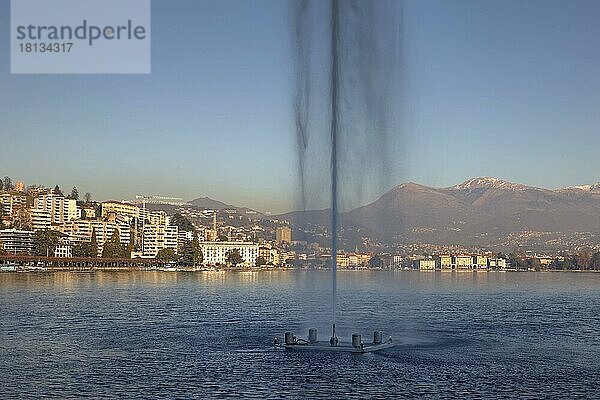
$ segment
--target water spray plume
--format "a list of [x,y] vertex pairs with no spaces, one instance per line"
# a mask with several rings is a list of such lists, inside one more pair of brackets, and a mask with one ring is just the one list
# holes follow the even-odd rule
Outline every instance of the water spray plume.
[[[332,344],[337,341],[335,330],[337,310],[337,255],[342,212],[358,205],[388,186],[388,175],[390,170],[389,137],[393,110],[396,104],[392,100],[399,49],[399,6],[397,2],[378,1],[332,0],[328,2],[315,2],[303,0],[295,4],[293,19],[294,77],[294,114],[298,165],[299,197],[301,210],[306,210],[309,203],[313,206],[321,201],[323,181],[328,179],[330,186],[330,220],[332,287]],[[321,148],[329,148],[329,153],[323,153]],[[323,176],[325,168],[328,176]]]

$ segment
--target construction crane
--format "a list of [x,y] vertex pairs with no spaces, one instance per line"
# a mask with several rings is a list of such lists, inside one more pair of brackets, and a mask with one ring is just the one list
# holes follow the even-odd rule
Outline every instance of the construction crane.
[[[146,204],[154,204],[173,205],[178,206],[184,204],[183,198],[154,195],[146,195],[136,194],[135,198],[142,200],[142,236],[141,245],[143,253],[144,245],[144,234],[145,222],[147,214],[146,208]],[[137,241],[138,229],[138,224],[140,218],[136,219],[135,235]]]

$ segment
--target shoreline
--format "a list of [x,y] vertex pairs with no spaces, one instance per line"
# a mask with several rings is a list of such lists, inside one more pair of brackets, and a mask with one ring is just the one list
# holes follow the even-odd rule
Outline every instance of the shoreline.
[[[75,273],[88,273],[103,272],[112,273],[135,272],[153,272],[176,273],[204,273],[209,272],[224,273],[293,272],[323,271],[331,273],[331,269],[321,268],[299,268],[277,267],[255,267],[233,268],[204,267],[196,268],[145,268],[123,267],[103,267],[81,268],[49,267],[30,267],[28,268],[20,267],[12,269],[0,268],[0,274],[7,273],[62,273],[66,272]],[[408,272],[431,273],[504,273],[510,272],[521,273],[600,273],[600,270],[565,270],[547,269],[535,271],[536,270],[525,270],[507,269],[503,270],[475,269],[434,269],[430,270],[389,268],[366,268],[362,269],[337,269],[337,273],[370,272]]]

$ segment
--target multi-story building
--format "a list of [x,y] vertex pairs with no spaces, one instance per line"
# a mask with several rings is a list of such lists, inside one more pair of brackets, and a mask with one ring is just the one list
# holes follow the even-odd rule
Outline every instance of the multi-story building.
[[506,269],[506,259],[502,258],[489,258],[488,261],[488,266],[489,268],[500,269]]
[[268,245],[266,246],[260,246],[259,249],[259,257],[261,257],[266,260],[267,264],[278,265],[280,264],[280,252]]
[[281,226],[283,227],[277,227],[276,230],[276,243],[279,244],[287,243],[291,243],[292,239],[292,232],[291,228],[286,226]]
[[348,268],[349,264],[349,259],[347,254],[337,254],[336,257],[336,264],[338,268]]
[[205,241],[200,243],[205,265],[227,265],[227,257],[230,251],[237,250],[243,260],[243,265],[248,266],[254,266],[259,252],[259,248],[258,244],[247,242],[209,242]]
[[116,231],[118,230],[121,244],[125,246],[129,245],[130,239],[130,229],[129,225],[126,221],[120,220],[113,222],[98,220],[75,220],[60,224],[55,228],[60,232],[67,234],[72,243],[85,242],[90,242],[92,237],[92,232],[95,232],[98,245],[98,257],[102,254],[104,243],[111,238]]
[[436,260],[432,259],[417,259],[419,260],[415,260],[414,264],[415,268],[417,268],[421,270],[434,270],[436,267]]
[[44,187],[38,186],[30,186],[27,191],[28,195],[34,198],[38,197],[39,195],[44,194],[52,193],[52,189]]
[[30,209],[32,228],[34,231],[38,230],[42,230],[49,229],[51,225],[51,216],[49,212],[35,208]]
[[204,232],[204,241],[211,242],[216,241],[217,237],[217,230],[213,229],[205,229]]
[[184,244],[189,241],[192,241],[194,237],[194,232],[192,231],[178,231],[178,237],[177,241],[178,247],[180,250]]
[[27,197],[24,193],[15,191],[11,191],[0,194],[0,202],[2,209],[2,214],[5,216],[12,216],[14,212],[18,209],[25,208],[27,205]]
[[28,231],[12,229],[0,230],[0,242],[6,252],[14,254],[25,253],[29,254],[33,253],[34,235],[33,231]]
[[15,185],[15,190],[18,192],[23,192],[25,191],[25,187],[24,182],[20,181],[17,181]]
[[82,218],[88,219],[92,219],[96,218],[96,211],[94,207],[88,206],[83,206],[81,211],[82,215]]
[[472,269],[473,265],[473,259],[471,255],[456,255],[452,256],[453,265],[454,269]]
[[103,218],[108,218],[109,214],[113,213],[118,216],[126,217],[127,219],[138,218],[140,217],[140,208],[136,205],[128,202],[112,201],[106,201],[101,203],[101,214]]
[[56,247],[54,251],[54,257],[69,258],[73,256],[72,251],[73,246],[71,244],[67,243],[61,243],[56,246]]
[[169,225],[171,219],[169,215],[168,215],[163,211],[152,211],[148,213],[147,218],[150,224],[153,225]]
[[50,215],[52,224],[60,224],[77,219],[80,217],[75,199],[66,199],[63,195],[54,193],[43,193],[34,198],[34,208],[48,212]]
[[487,256],[479,255],[474,255],[472,258],[472,264],[474,268],[479,269],[487,269],[488,267],[488,258]]
[[178,227],[165,224],[145,224],[143,232],[143,242],[142,257],[147,258],[154,258],[160,249],[167,248],[173,249],[177,254],[178,248]]
[[436,255],[434,258],[436,262],[436,268],[439,269],[452,269],[453,267],[452,257],[451,255],[447,255],[441,254],[443,255]]

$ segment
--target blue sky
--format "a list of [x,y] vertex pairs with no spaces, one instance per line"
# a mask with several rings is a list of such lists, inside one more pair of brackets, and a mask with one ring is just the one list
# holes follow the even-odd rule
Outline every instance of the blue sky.
[[[293,82],[289,30],[289,1],[232,1],[156,0],[152,2],[152,73],[148,75],[11,75],[9,53],[9,0],[0,0],[0,173],[30,183],[79,187],[81,192],[91,191],[96,199],[133,198],[136,193],[172,195],[189,199],[205,195],[227,202],[273,212],[291,210],[295,205],[296,182],[293,122],[291,108]],[[392,184],[412,181],[435,186],[449,186],[473,176],[485,175],[549,188],[600,181],[600,111],[600,3],[596,1],[434,1],[414,0],[405,2],[403,28],[403,62],[398,71],[405,83],[404,123],[396,128],[397,139],[390,167]]]

